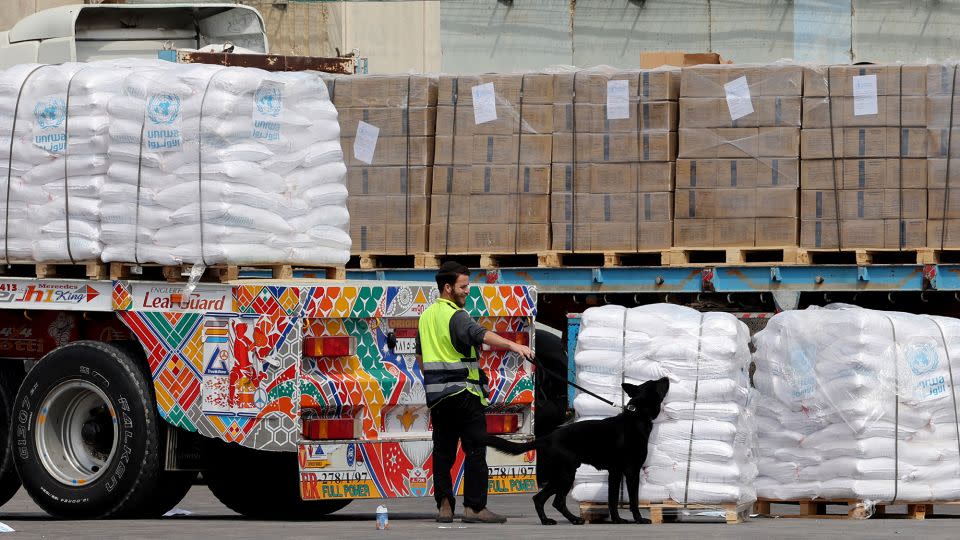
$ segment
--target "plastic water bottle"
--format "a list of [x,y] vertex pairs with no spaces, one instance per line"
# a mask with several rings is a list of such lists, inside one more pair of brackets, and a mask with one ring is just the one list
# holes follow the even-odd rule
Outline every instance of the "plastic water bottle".
[[387,507],[381,505],[376,508],[376,526],[377,530],[383,530],[389,527],[388,511]]

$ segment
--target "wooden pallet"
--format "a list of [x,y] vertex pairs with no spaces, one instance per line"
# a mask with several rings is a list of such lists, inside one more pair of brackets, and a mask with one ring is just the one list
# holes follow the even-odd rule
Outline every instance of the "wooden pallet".
[[0,276],[11,277],[29,277],[41,279],[80,279],[103,280],[108,278],[107,265],[98,261],[85,261],[83,262],[47,262],[43,263],[29,262],[14,262],[0,266]]
[[[742,523],[743,519],[735,504],[705,505],[690,504],[686,505],[672,501],[656,503],[645,501],[640,501],[638,507],[649,511],[650,519],[653,524],[659,524],[677,521],[680,516],[680,512],[684,510],[698,510],[723,511],[725,515],[725,523],[732,524]],[[604,520],[609,517],[608,503],[580,502],[580,514],[586,523],[596,523]],[[629,504],[622,502],[620,505],[621,517],[629,520]]]
[[[949,250],[940,251],[929,249],[845,249],[841,250],[833,249],[812,249],[800,248],[797,263],[809,265],[842,264],[868,265],[873,264],[934,264],[939,262],[939,254],[950,254]],[[955,251],[953,255],[953,260],[960,260],[960,251]]]
[[[777,500],[760,498],[754,505],[754,514],[783,518],[830,519],[868,519],[872,517],[881,518],[893,518],[922,520],[933,515],[935,505],[956,505],[960,503],[951,501],[943,502],[913,503],[902,503],[893,505],[875,504],[871,514],[869,505],[863,501],[857,500]],[[771,504],[797,505],[800,511],[796,513],[771,512]],[[906,505],[906,513],[900,514],[893,514],[886,511],[886,506],[902,506]],[[846,513],[832,514],[827,512],[827,506],[846,506]]]
[[792,246],[785,246],[781,247],[737,247],[715,248],[674,248],[669,251],[668,265],[673,266],[704,265],[721,265],[728,264],[732,265],[757,264],[797,264],[799,260],[800,249]]
[[550,268],[586,266],[594,267],[665,266],[669,264],[670,250],[641,250],[637,251],[553,251],[541,253],[539,266]]
[[400,268],[414,268],[416,261],[416,255],[361,253],[363,254],[353,255],[347,265],[348,268],[358,268],[366,270],[375,269]]
[[[109,276],[111,280],[159,280],[171,282],[180,282],[187,281],[190,275],[191,265],[135,265],[127,263],[110,263],[109,270]],[[225,282],[239,280],[241,269],[268,270],[272,276],[262,279],[290,280],[294,278],[294,265],[283,264],[279,265],[214,265],[206,268],[200,281]],[[304,267],[296,266],[296,270],[303,270],[303,277],[310,278],[342,280],[346,279],[345,269],[341,267]]]
[[495,252],[485,253],[470,253],[443,254],[429,253],[418,253],[414,259],[414,267],[420,269],[436,269],[444,262],[451,260],[459,262],[471,268],[481,268],[486,269],[508,267],[533,268],[540,266],[541,253],[501,253]]

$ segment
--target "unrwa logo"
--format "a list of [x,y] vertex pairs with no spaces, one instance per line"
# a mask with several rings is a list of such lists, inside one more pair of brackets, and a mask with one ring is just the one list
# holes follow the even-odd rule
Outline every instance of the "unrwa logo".
[[931,372],[937,369],[939,365],[939,356],[935,347],[928,344],[915,344],[907,347],[906,351],[904,351],[907,360],[912,372],[917,376]]
[[45,129],[58,127],[64,122],[66,114],[66,108],[64,100],[55,96],[50,96],[37,102],[34,111],[35,116],[38,124],[41,129]]
[[261,85],[257,90],[255,94],[255,100],[258,111],[263,115],[275,117],[279,116],[282,109],[282,96],[279,88],[273,86]]
[[181,101],[178,95],[172,94],[156,94],[150,97],[147,107],[148,116],[153,123],[163,125],[172,124],[179,116],[181,108]]

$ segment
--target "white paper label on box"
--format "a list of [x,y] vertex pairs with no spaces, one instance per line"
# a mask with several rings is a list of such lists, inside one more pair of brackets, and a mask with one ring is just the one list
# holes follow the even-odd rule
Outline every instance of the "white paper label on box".
[[480,124],[497,120],[496,102],[494,84],[491,82],[472,87],[472,94],[475,120],[475,124]]
[[629,96],[629,81],[625,80],[611,80],[607,82],[607,120],[626,119],[630,119]]
[[854,116],[873,115],[878,114],[877,91],[877,77],[875,73],[870,75],[854,76],[853,81],[854,111]]
[[378,139],[380,129],[375,126],[359,120],[356,135],[354,142],[354,157],[358,160],[369,165],[372,163]]
[[732,120],[736,120],[753,113],[754,111],[752,104],[750,92],[746,76],[742,76],[725,84],[724,86],[729,112]]

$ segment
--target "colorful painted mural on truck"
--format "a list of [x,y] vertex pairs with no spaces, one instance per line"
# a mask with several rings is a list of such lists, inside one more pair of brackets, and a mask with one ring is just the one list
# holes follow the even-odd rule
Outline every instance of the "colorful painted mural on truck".
[[[429,440],[421,376],[416,367],[412,347],[416,318],[436,297],[435,287],[412,284],[399,286],[364,285],[301,287],[254,285],[200,287],[186,294],[184,287],[117,281],[113,291],[113,305],[125,325],[136,335],[146,350],[160,413],[173,425],[208,436],[266,450],[297,450],[301,406],[311,408],[324,415],[358,415],[364,439],[376,440],[400,431]],[[536,291],[523,287],[485,285],[473,287],[465,308],[486,327],[503,332],[529,332],[536,309]],[[480,361],[490,376],[493,408],[533,404],[533,380],[528,365],[501,351],[483,351]],[[357,354],[334,358],[302,358],[302,338],[309,336],[354,336]],[[407,457],[424,470],[428,459],[412,452]],[[399,340],[393,352],[386,344],[391,330]]]

